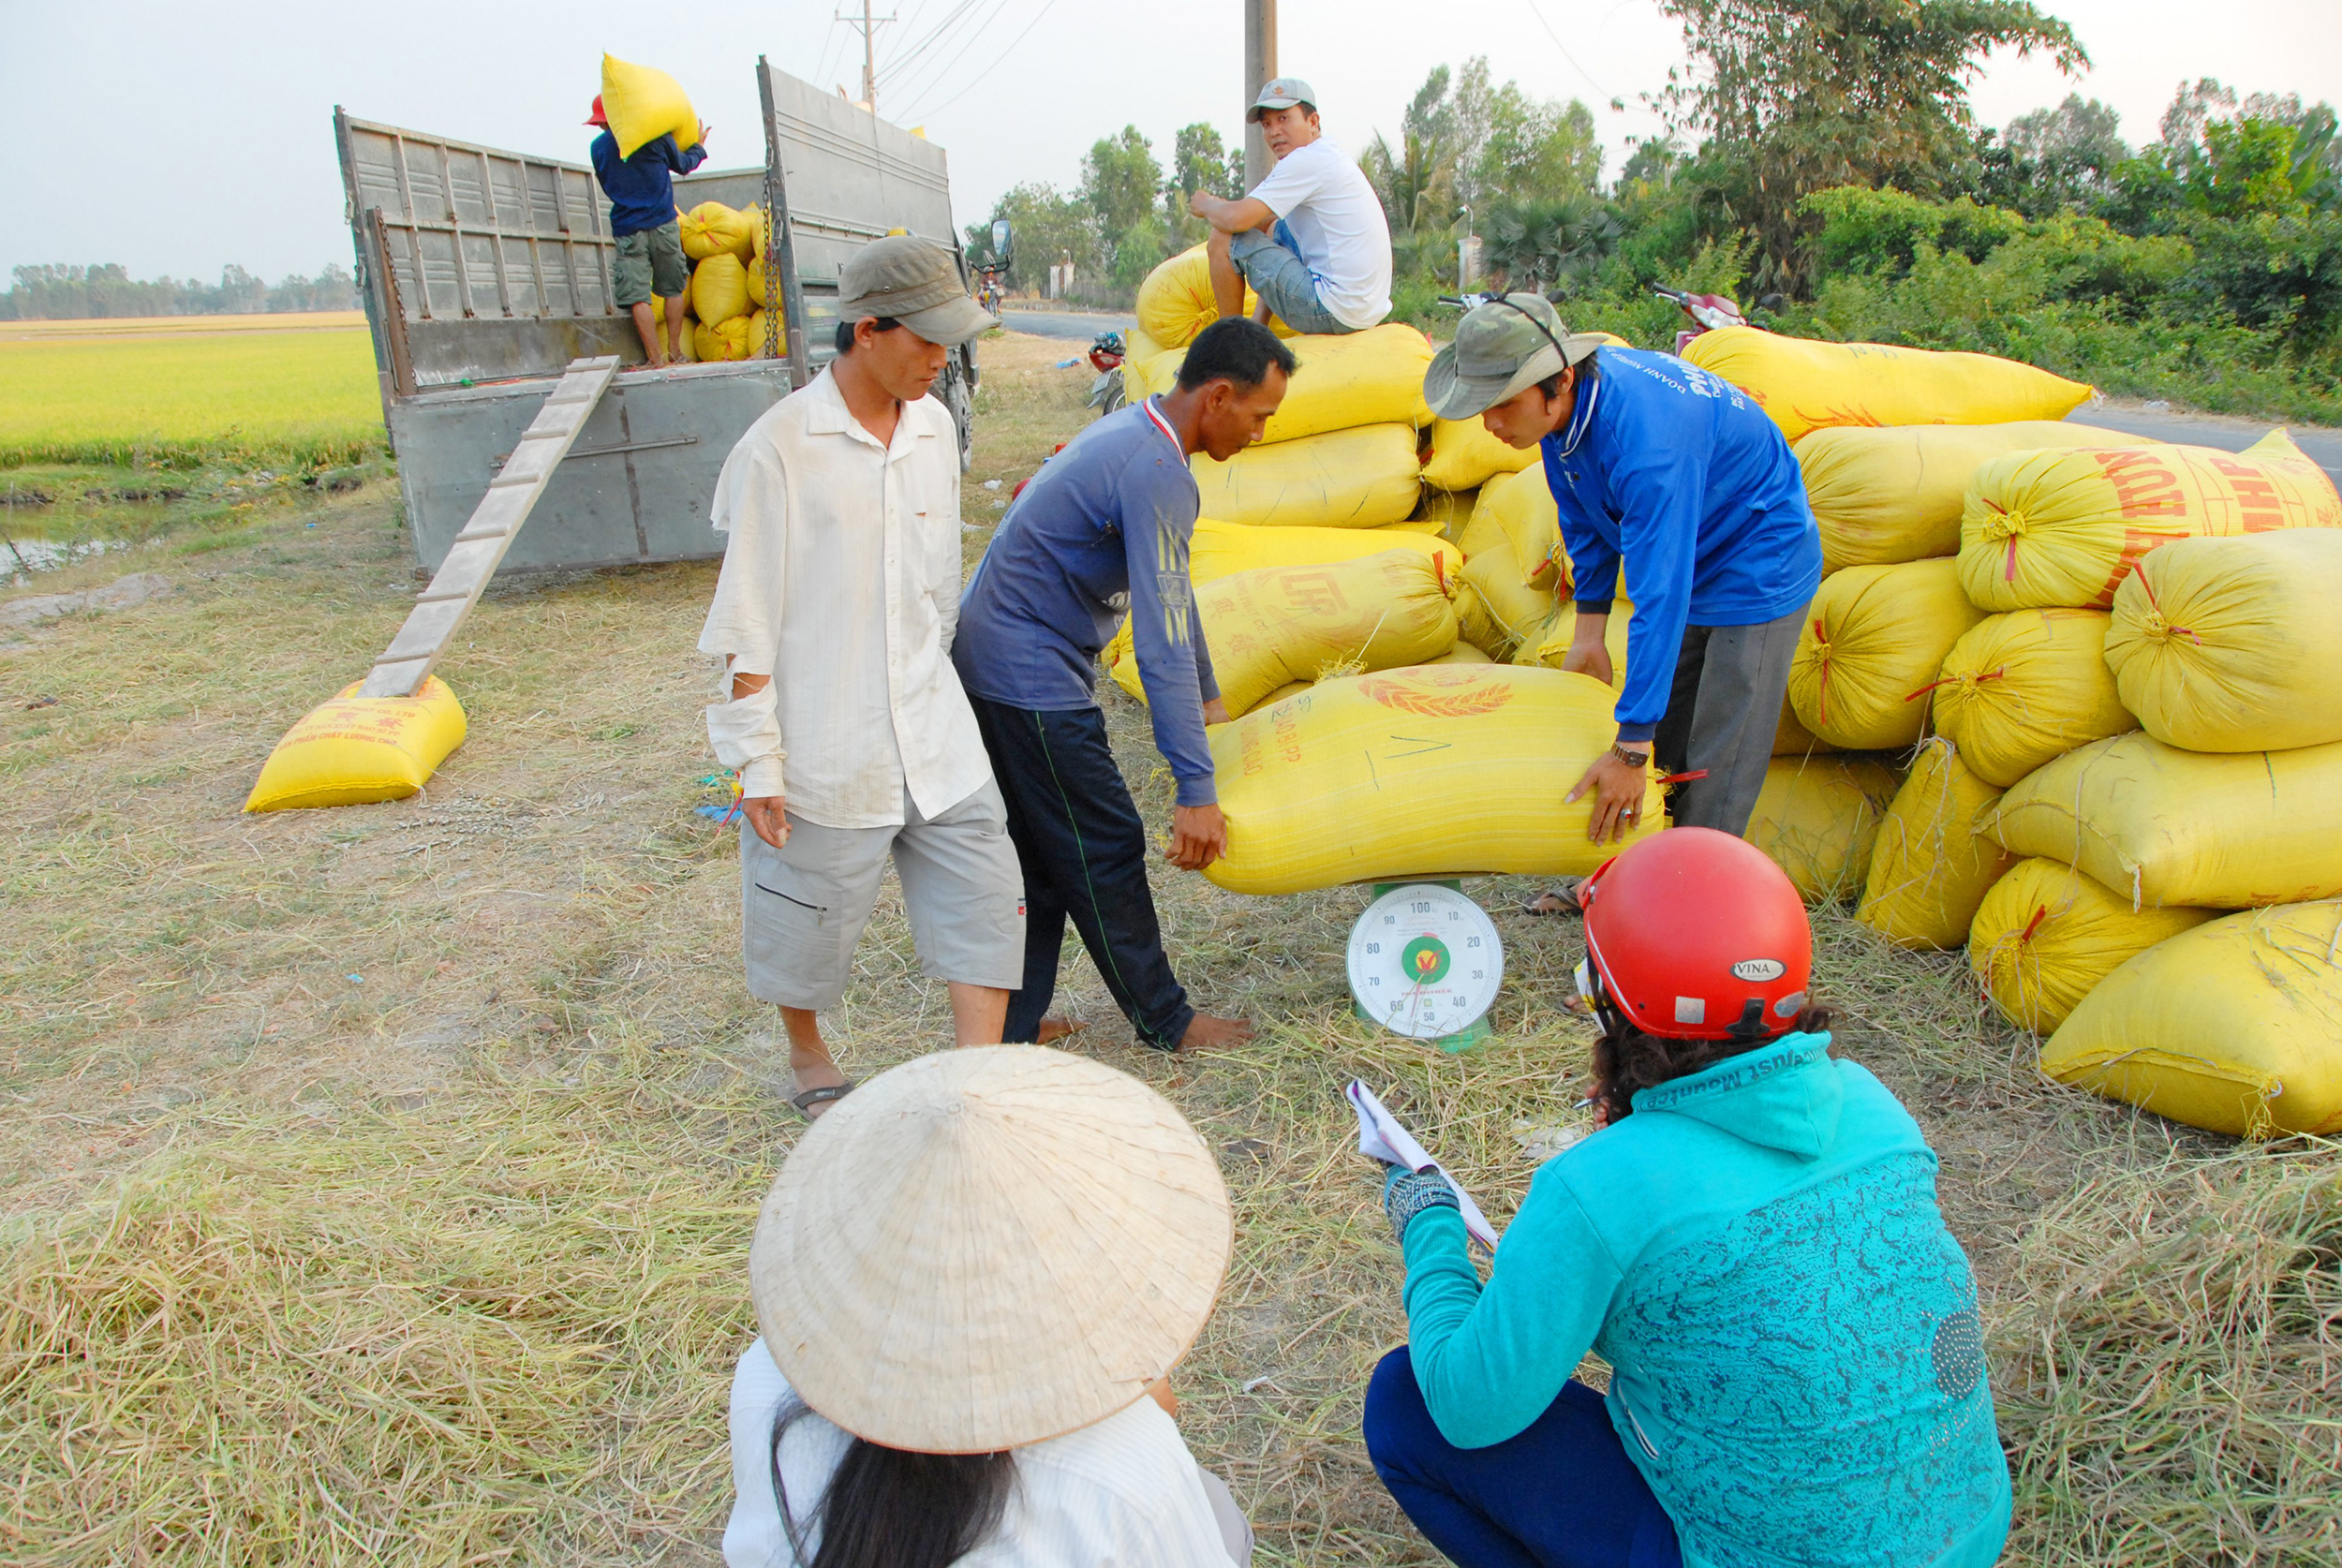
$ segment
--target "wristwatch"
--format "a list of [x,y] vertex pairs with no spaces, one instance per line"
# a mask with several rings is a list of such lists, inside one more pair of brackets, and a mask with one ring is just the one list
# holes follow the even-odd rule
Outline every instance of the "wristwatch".
[[1632,767],[1640,768],[1647,764],[1651,755],[1649,751],[1634,751],[1622,743],[1615,743],[1609,751],[1613,757]]

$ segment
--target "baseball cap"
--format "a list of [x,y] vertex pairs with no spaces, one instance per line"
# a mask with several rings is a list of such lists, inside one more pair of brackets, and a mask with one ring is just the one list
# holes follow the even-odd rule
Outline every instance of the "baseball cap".
[[1260,120],[1265,111],[1277,111],[1299,105],[1316,111],[1317,105],[1316,95],[1309,83],[1297,78],[1278,77],[1264,85],[1247,115],[1247,124]]
[[1600,333],[1570,334],[1551,303],[1534,293],[1519,292],[1478,305],[1466,314],[1459,325],[1454,342],[1438,352],[1425,377],[1425,398],[1439,418],[1467,420],[1519,394],[1525,388],[1587,360],[1607,339]]
[[850,322],[879,317],[895,318],[928,342],[956,347],[1000,324],[968,295],[950,250],[932,240],[908,234],[877,239],[857,251],[841,269],[837,307],[839,318]]

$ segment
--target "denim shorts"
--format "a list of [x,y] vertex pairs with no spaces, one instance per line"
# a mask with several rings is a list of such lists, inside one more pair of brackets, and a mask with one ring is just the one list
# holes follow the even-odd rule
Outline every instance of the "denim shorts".
[[1256,229],[1234,235],[1230,246],[1231,259],[1264,304],[1281,320],[1299,333],[1311,334],[1346,333],[1356,331],[1333,316],[1320,301],[1313,278],[1285,221],[1279,219],[1271,235]]

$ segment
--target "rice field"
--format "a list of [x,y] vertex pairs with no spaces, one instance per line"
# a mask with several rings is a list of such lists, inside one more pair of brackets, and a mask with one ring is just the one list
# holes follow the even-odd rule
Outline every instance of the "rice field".
[[382,451],[385,443],[371,347],[361,313],[0,322],[0,469],[36,464],[115,464],[182,469],[212,464],[248,467],[316,466],[357,463]]
[[[157,540],[64,570],[41,592],[155,570],[176,590],[134,613],[66,621],[0,653],[0,1561],[15,1564],[715,1564],[732,1487],[724,1425],[731,1364],[754,1333],[745,1264],[757,1202],[798,1132],[774,1020],[740,984],[736,849],[703,818],[708,664],[692,650],[716,570],[698,565],[498,582],[440,671],[469,708],[471,735],[422,796],[381,806],[245,818],[237,806],[281,731],[365,666],[410,603],[414,584],[390,485],[226,534]],[[2030,1041],[1980,1009],[1963,957],[1900,953],[1829,910],[1816,916],[1818,986],[1844,1016],[1837,1043],[1905,1100],[1938,1154],[1945,1215],[1976,1264],[2017,1519],[2005,1562],[2073,1568],[2309,1568],[2342,1561],[2342,1167],[2330,1142],[2236,1145],[2042,1080]],[[1514,914],[1526,879],[1474,880],[1506,942],[1507,978],[1485,1045],[1451,1058],[1367,1028],[1349,1011],[1341,951],[1360,891],[1244,898],[1159,865],[1155,884],[1171,951],[1200,1006],[1251,1015],[1261,1032],[1245,1049],[1194,1060],[1138,1050],[1076,943],[1060,994],[1091,1027],[1075,1044],[1165,1092],[1220,1153],[1237,1211],[1237,1253],[1210,1325],[1176,1375],[1185,1436],[1252,1513],[1263,1568],[1437,1568],[1369,1469],[1356,1429],[1367,1371],[1404,1333],[1397,1260],[1340,1088],[1364,1076],[1505,1222],[1558,1132],[1581,1126],[1586,1027],[1561,1005],[1579,950],[1575,925]],[[1062,345],[988,340],[967,550],[980,553],[1001,495],[1080,422],[1088,372],[1049,370]],[[891,880],[832,1026],[848,1071],[867,1076],[949,1038],[943,987],[923,980]],[[1149,821],[1166,821],[1173,793],[1139,706],[1104,688],[1117,755]]]

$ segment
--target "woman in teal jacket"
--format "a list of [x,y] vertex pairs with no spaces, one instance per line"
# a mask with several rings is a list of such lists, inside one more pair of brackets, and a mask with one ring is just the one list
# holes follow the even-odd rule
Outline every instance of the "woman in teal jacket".
[[[1995,1430],[1971,1269],[1936,1207],[1934,1158],[1911,1117],[1868,1071],[1828,1056],[1827,1012],[1807,1004],[1811,930],[1790,882],[1759,851],[1718,831],[1682,827],[1630,848],[1585,884],[1588,956],[1579,982],[1604,1029],[1593,1057],[1603,1128],[1539,1170],[1482,1286],[1450,1189],[1437,1172],[1391,1171],[1385,1201],[1405,1256],[1410,1343],[1381,1362],[1367,1393],[1364,1437],[1379,1475],[1426,1537],[1463,1568],[1987,1568],[1997,1560],[2009,1520],[2009,1479]],[[1570,1379],[1589,1349],[1613,1368],[1607,1399]]]

